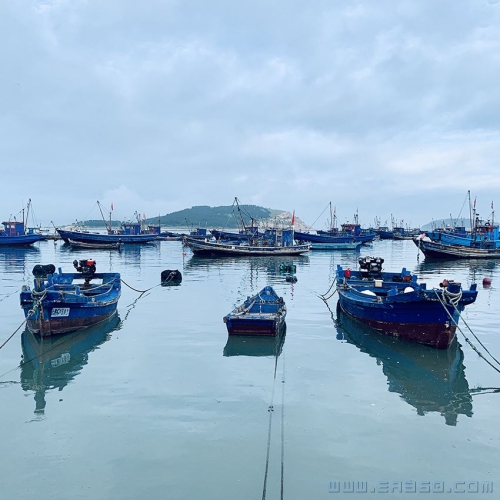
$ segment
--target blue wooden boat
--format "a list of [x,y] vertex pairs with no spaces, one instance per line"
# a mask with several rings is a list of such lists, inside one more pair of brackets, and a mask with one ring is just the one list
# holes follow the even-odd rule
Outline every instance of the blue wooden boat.
[[260,292],[253,296],[249,297],[241,304],[223,318],[225,324],[230,335],[253,335],[274,336],[278,334],[285,323],[285,319],[287,310],[283,298],[278,296],[274,289],[270,286],[266,286]]
[[466,306],[474,302],[477,296],[477,286],[474,282],[468,290],[463,289],[460,283],[444,279],[439,289],[427,289],[426,283],[418,283],[417,278],[404,268],[399,272],[382,272],[383,259],[370,257],[359,258],[359,270],[344,269],[338,264],[336,272],[337,288],[340,306],[344,312],[375,329],[389,335],[439,348],[447,348],[454,339],[460,311]]
[[32,288],[24,284],[20,296],[20,303],[25,315],[27,326],[30,331],[43,337],[49,337],[83,329],[109,320],[116,312],[118,300],[121,292],[121,286],[120,275],[116,273],[97,273],[95,260],[88,259],[84,260],[75,260],[73,264],[77,273],[63,273],[60,267],[57,272],[54,265],[36,265],[33,269],[34,283]]
[[31,204],[31,198],[28,202],[26,209],[22,208],[22,220],[17,222],[17,219],[2,222],[4,228],[0,229],[0,245],[5,246],[27,246],[42,240],[46,239],[46,236],[42,234],[39,230],[27,226]]
[[40,233],[35,232],[34,228],[26,228],[24,222],[20,221],[4,221],[2,223],[5,228],[0,230],[0,245],[19,246],[23,246],[32,245],[32,244],[45,239],[45,236]]

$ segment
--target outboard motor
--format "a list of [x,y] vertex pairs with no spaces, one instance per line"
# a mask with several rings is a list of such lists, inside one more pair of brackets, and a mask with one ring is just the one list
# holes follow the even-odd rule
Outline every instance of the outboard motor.
[[377,258],[367,256],[359,259],[360,271],[363,276],[370,277],[378,275],[382,272],[382,266],[384,259],[379,257],[375,257]]
[[39,264],[34,266],[32,273],[35,278],[46,278],[48,274],[54,274],[56,270],[55,266],[53,264],[43,265]]
[[177,285],[181,283],[182,281],[182,275],[180,271],[176,270],[170,270],[168,269],[161,272],[161,283],[163,286],[172,285]]
[[91,279],[93,278],[96,271],[96,262],[92,259],[86,259],[78,261],[74,259],[73,264],[76,270],[82,274],[85,280],[85,285],[89,284]]

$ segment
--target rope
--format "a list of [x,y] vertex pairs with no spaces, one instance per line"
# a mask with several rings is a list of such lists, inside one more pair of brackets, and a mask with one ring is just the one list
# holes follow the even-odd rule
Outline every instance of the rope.
[[[463,336],[465,340],[470,346],[479,356],[481,358],[487,363],[495,370],[500,373],[500,369],[494,365],[487,359],[483,355],[469,339],[464,333],[446,307],[446,305],[438,294],[436,289],[434,289],[436,296],[440,302],[443,306],[446,312],[452,321],[456,326],[456,327]],[[483,344],[471,330],[471,332],[476,339],[480,344],[488,353],[494,360],[498,362],[489,352]],[[459,312],[456,306],[452,304],[455,309],[458,313],[461,318],[460,310]]]
[[279,349],[275,355],[275,361],[272,392],[270,404],[268,408],[269,416],[268,432],[267,447],[265,469],[264,480],[263,487],[262,500],[265,500],[267,491],[267,481],[269,466],[270,447],[271,441],[272,421],[272,417],[274,410],[274,406],[273,406],[275,390],[278,358],[279,356]]
[[285,387],[285,357],[283,352],[283,361],[282,384],[282,390],[281,413],[281,480],[280,495],[280,499],[283,500],[284,496],[284,409]]
[[0,344],[0,349],[2,349],[13,337],[26,322],[27,321],[27,317],[12,334],[7,338],[1,346]]
[[134,288],[128,284],[122,279],[120,277],[120,281],[125,285],[132,290],[137,292],[141,294],[141,295],[153,289],[158,286],[161,286],[161,283],[153,286],[145,290],[139,290]]

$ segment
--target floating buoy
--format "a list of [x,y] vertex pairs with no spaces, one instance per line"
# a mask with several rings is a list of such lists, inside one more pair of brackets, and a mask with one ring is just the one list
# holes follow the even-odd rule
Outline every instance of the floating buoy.
[[180,271],[176,270],[170,270],[168,269],[161,272],[161,284],[164,285],[177,285],[181,283],[182,281],[182,275]]
[[489,287],[491,284],[491,280],[492,282],[491,278],[485,277],[483,279],[483,286],[485,287]]

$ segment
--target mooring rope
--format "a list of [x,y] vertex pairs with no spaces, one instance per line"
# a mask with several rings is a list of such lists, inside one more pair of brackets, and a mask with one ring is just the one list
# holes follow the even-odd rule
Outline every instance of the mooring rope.
[[27,317],[12,334],[4,341],[2,345],[0,345],[0,349],[1,349],[8,343],[27,321]]
[[265,467],[264,480],[263,487],[262,500],[265,500],[267,492],[267,480],[269,468],[269,461],[271,440],[272,426],[272,416],[274,412],[274,400],[276,381],[277,367],[279,355],[279,349],[275,355],[275,361],[272,392],[270,404],[268,408],[269,416],[268,431],[267,446]]
[[121,278],[120,277],[120,281],[125,285],[132,290],[137,292],[141,294],[141,295],[159,286],[161,286],[161,283],[160,283],[149,288],[145,290],[139,290],[131,286],[127,283]]
[[[438,294],[436,289],[434,289],[436,296],[442,305],[448,315],[456,327],[473,350],[487,363],[495,370],[500,373],[500,369],[498,368],[492,363],[487,359],[484,356],[470,340],[465,334],[460,327],[448,310],[445,303]],[[477,337],[472,330],[470,330],[472,334],[476,339],[479,343],[494,360],[498,363],[498,362],[491,354],[481,341]],[[461,313],[454,304],[451,304],[457,312],[463,320]]]
[[280,495],[280,499],[283,500],[284,496],[284,445],[285,441],[284,440],[284,410],[285,388],[285,360],[284,347],[283,350],[283,359],[282,382],[282,390],[281,413],[281,480]]

